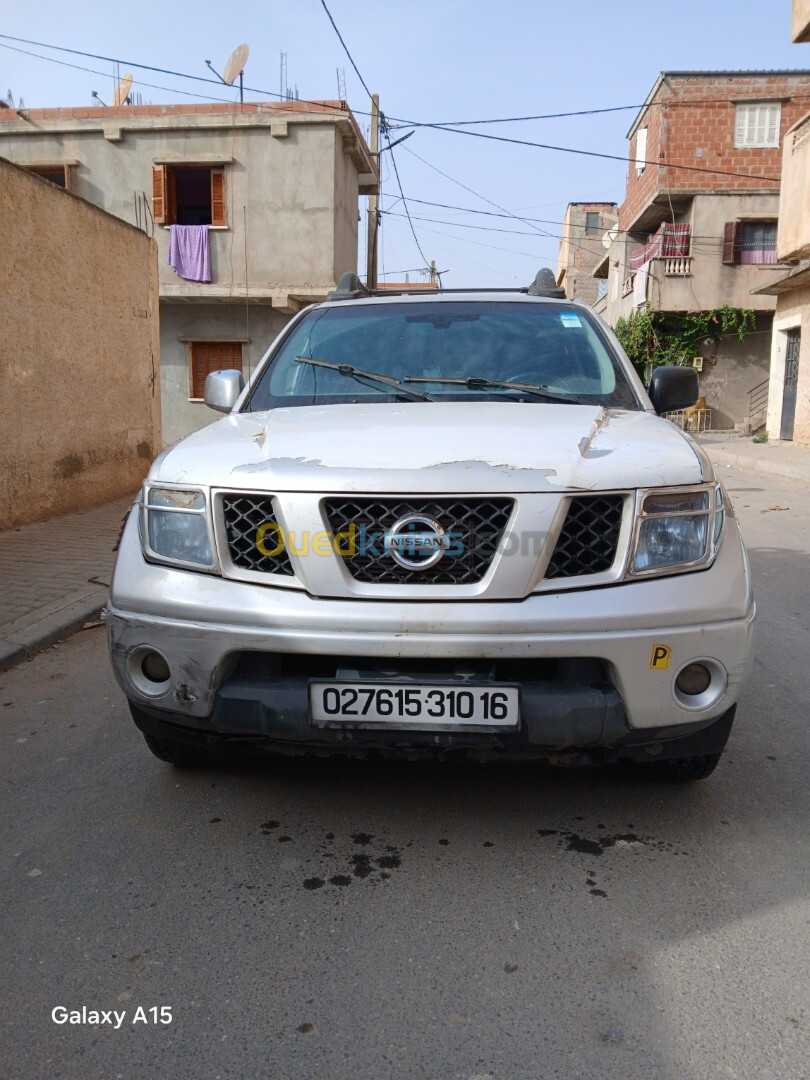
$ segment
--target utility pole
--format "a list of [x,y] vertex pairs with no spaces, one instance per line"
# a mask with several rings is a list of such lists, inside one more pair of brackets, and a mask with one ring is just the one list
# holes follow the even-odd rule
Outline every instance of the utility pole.
[[430,284],[435,286],[436,282],[436,265],[435,260],[431,260],[430,269]]
[[[367,261],[366,276],[367,289],[377,288],[377,242],[378,220],[378,195],[368,195]],[[371,154],[374,158],[379,172],[379,95],[375,94],[372,96],[371,117]]]

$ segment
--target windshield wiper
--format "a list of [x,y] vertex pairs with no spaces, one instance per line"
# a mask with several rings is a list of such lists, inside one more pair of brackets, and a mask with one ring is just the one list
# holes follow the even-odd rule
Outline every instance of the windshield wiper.
[[543,385],[535,385],[495,380],[474,376],[456,379],[439,377],[435,378],[406,376],[404,382],[419,382],[462,385],[470,389],[504,388],[532,393],[550,402],[579,403],[580,399],[577,395],[568,395],[549,392],[547,387]]
[[336,363],[298,355],[295,361],[338,371],[341,375],[358,378],[364,378],[376,382],[397,387],[401,392],[422,400],[435,401],[435,397],[427,392],[403,385],[403,383],[395,378],[381,374],[360,369],[345,363]]

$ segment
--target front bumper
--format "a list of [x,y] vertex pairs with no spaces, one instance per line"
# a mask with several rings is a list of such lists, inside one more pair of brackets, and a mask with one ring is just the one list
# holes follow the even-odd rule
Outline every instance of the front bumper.
[[[335,745],[370,740],[370,733],[315,730],[308,721],[307,675],[284,672],[279,657],[342,658],[338,667],[390,671],[418,671],[420,660],[448,665],[437,681],[450,682],[459,662],[479,663],[477,680],[498,677],[481,673],[480,665],[514,661],[529,665],[521,679],[521,730],[513,735],[520,745],[559,748],[665,738],[705,728],[733,708],[750,663],[754,610],[747,564],[736,527],[728,528],[715,563],[706,571],[587,590],[535,594],[518,601],[408,602],[318,599],[300,590],[266,587],[146,563],[141,553],[133,514],[124,533],[112,585],[108,629],[113,668],[124,693],[142,715],[192,731]],[[708,661],[718,675],[714,692],[692,707],[679,698],[674,682],[681,667],[696,660]],[[148,647],[158,650],[169,664],[170,679],[152,686],[141,676],[138,659]],[[441,744],[443,735],[399,730],[372,734],[377,741],[391,745]],[[452,734],[456,745],[509,740],[508,735]],[[669,651],[666,665],[652,663],[661,647]],[[244,658],[259,658],[258,666],[245,665]]]

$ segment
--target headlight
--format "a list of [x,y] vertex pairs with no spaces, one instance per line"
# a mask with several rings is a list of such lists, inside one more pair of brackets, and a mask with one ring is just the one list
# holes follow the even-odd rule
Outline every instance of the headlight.
[[146,523],[144,548],[146,555],[160,560],[188,566],[211,569],[214,564],[208,519],[205,493],[201,490],[152,487],[145,486],[145,507]]
[[702,568],[714,558],[722,533],[724,512],[722,491],[719,485],[707,485],[683,490],[649,491],[641,494],[639,517],[631,566],[631,575],[642,575]]

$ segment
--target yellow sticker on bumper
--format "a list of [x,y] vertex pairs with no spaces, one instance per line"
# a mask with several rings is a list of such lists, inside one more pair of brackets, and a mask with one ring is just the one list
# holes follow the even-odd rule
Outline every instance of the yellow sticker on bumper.
[[650,661],[650,669],[659,670],[664,670],[668,668],[672,650],[668,646],[660,644],[655,644],[652,649]]

